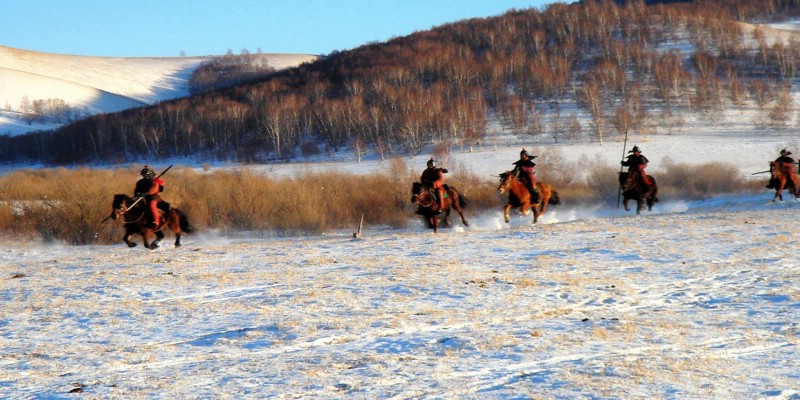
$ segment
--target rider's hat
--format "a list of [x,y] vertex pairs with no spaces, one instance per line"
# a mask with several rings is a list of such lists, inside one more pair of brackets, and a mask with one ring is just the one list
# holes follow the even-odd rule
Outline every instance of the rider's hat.
[[432,156],[427,162],[427,166],[430,167],[431,167],[435,166],[435,162]]
[[523,148],[520,153],[520,158],[524,157],[528,157],[529,159],[533,159],[537,157],[538,156],[533,156],[529,154],[525,148]]
[[148,166],[144,166],[140,173],[142,177],[150,179],[155,178],[156,174],[155,171]]
[[639,148],[637,147],[639,146],[634,145],[632,149],[628,152],[631,153],[636,153],[641,152]]
[[793,154],[789,151],[788,151],[784,148],[785,149],[781,150],[780,154],[783,156],[787,156]]

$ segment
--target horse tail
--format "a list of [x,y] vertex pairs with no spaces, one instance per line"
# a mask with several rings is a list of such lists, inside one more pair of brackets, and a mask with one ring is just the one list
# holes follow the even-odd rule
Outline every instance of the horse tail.
[[459,204],[461,208],[462,208],[466,207],[469,203],[469,202],[465,195],[459,195]]
[[551,196],[548,202],[548,204],[557,205],[561,204],[560,198],[558,192],[556,191],[552,191]]
[[196,230],[195,229],[191,224],[188,219],[188,216],[182,211],[177,209],[173,210],[178,214],[179,218],[179,224],[182,232],[185,232],[190,234],[194,232]]

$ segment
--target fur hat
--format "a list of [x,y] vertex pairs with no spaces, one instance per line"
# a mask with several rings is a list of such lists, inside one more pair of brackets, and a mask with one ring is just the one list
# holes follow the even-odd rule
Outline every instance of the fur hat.
[[631,153],[639,153],[641,152],[639,148],[637,147],[639,146],[634,145],[632,149],[628,152]]
[[789,151],[788,151],[784,148],[785,149],[781,150],[780,155],[783,156],[787,156],[793,154]]
[[430,167],[435,167],[436,165],[435,161],[433,157],[431,157],[427,162],[427,166]]

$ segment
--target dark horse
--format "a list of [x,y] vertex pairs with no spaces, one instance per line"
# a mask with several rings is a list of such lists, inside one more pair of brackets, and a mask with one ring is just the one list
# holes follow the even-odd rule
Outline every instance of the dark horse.
[[504,193],[508,193],[508,201],[504,206],[503,213],[506,224],[510,221],[509,213],[512,208],[519,208],[522,214],[527,215],[529,211],[533,211],[533,223],[537,222],[540,215],[546,212],[548,204],[556,205],[560,204],[560,199],[558,193],[552,189],[551,185],[537,181],[536,186],[539,191],[540,197],[540,204],[531,204],[531,196],[529,191],[524,183],[518,179],[519,172],[509,171],[500,174],[500,183],[497,189],[500,194]]
[[[423,216],[429,228],[433,229],[435,234],[438,232],[439,222],[439,203],[431,189],[418,182],[414,182],[412,186],[412,194],[411,203],[419,205],[416,213]],[[446,196],[444,200],[444,209],[442,211],[445,225],[450,225],[449,216],[452,208],[460,215],[462,222],[465,226],[469,225],[463,214],[462,208],[467,205],[466,197],[460,196],[454,187],[445,185],[445,190]]]
[[[115,220],[120,219],[124,225],[126,231],[123,240],[129,247],[134,247],[137,245],[129,239],[132,234],[138,234],[142,236],[145,247],[152,250],[158,248],[158,244],[164,237],[163,229],[168,228],[174,232],[176,236],[175,247],[180,247],[181,233],[193,233],[194,229],[188,220],[187,214],[175,208],[171,208],[168,210],[163,210],[163,222],[156,228],[147,228],[147,217],[148,209],[145,201],[141,197],[137,200],[123,194],[116,194],[113,200],[110,218]],[[155,234],[155,240],[149,243],[147,239]]]
[[619,182],[623,198],[623,205],[626,211],[629,211],[628,201],[634,199],[637,203],[637,215],[641,212],[646,202],[648,210],[651,211],[654,204],[660,200],[657,197],[658,191],[658,187],[655,179],[652,175],[648,175],[650,182],[649,184],[643,182],[637,177],[632,177],[632,179],[628,179],[628,172],[619,172]]
[[783,201],[782,191],[786,188],[795,200],[800,196],[800,187],[798,187],[797,175],[794,175],[792,169],[784,167],[780,165],[772,165],[772,177],[770,184],[775,190],[775,195],[772,202],[774,202],[779,199]]

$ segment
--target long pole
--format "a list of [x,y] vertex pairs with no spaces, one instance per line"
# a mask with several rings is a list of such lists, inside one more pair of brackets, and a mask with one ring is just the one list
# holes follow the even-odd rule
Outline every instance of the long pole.
[[[626,153],[627,142],[628,136],[628,128],[626,127],[624,139],[624,142],[622,156],[621,160],[624,160]],[[622,191],[622,184],[620,181],[618,189],[618,199],[617,208],[621,207],[620,206]],[[619,173],[621,174],[623,171],[623,167],[621,164]]]

